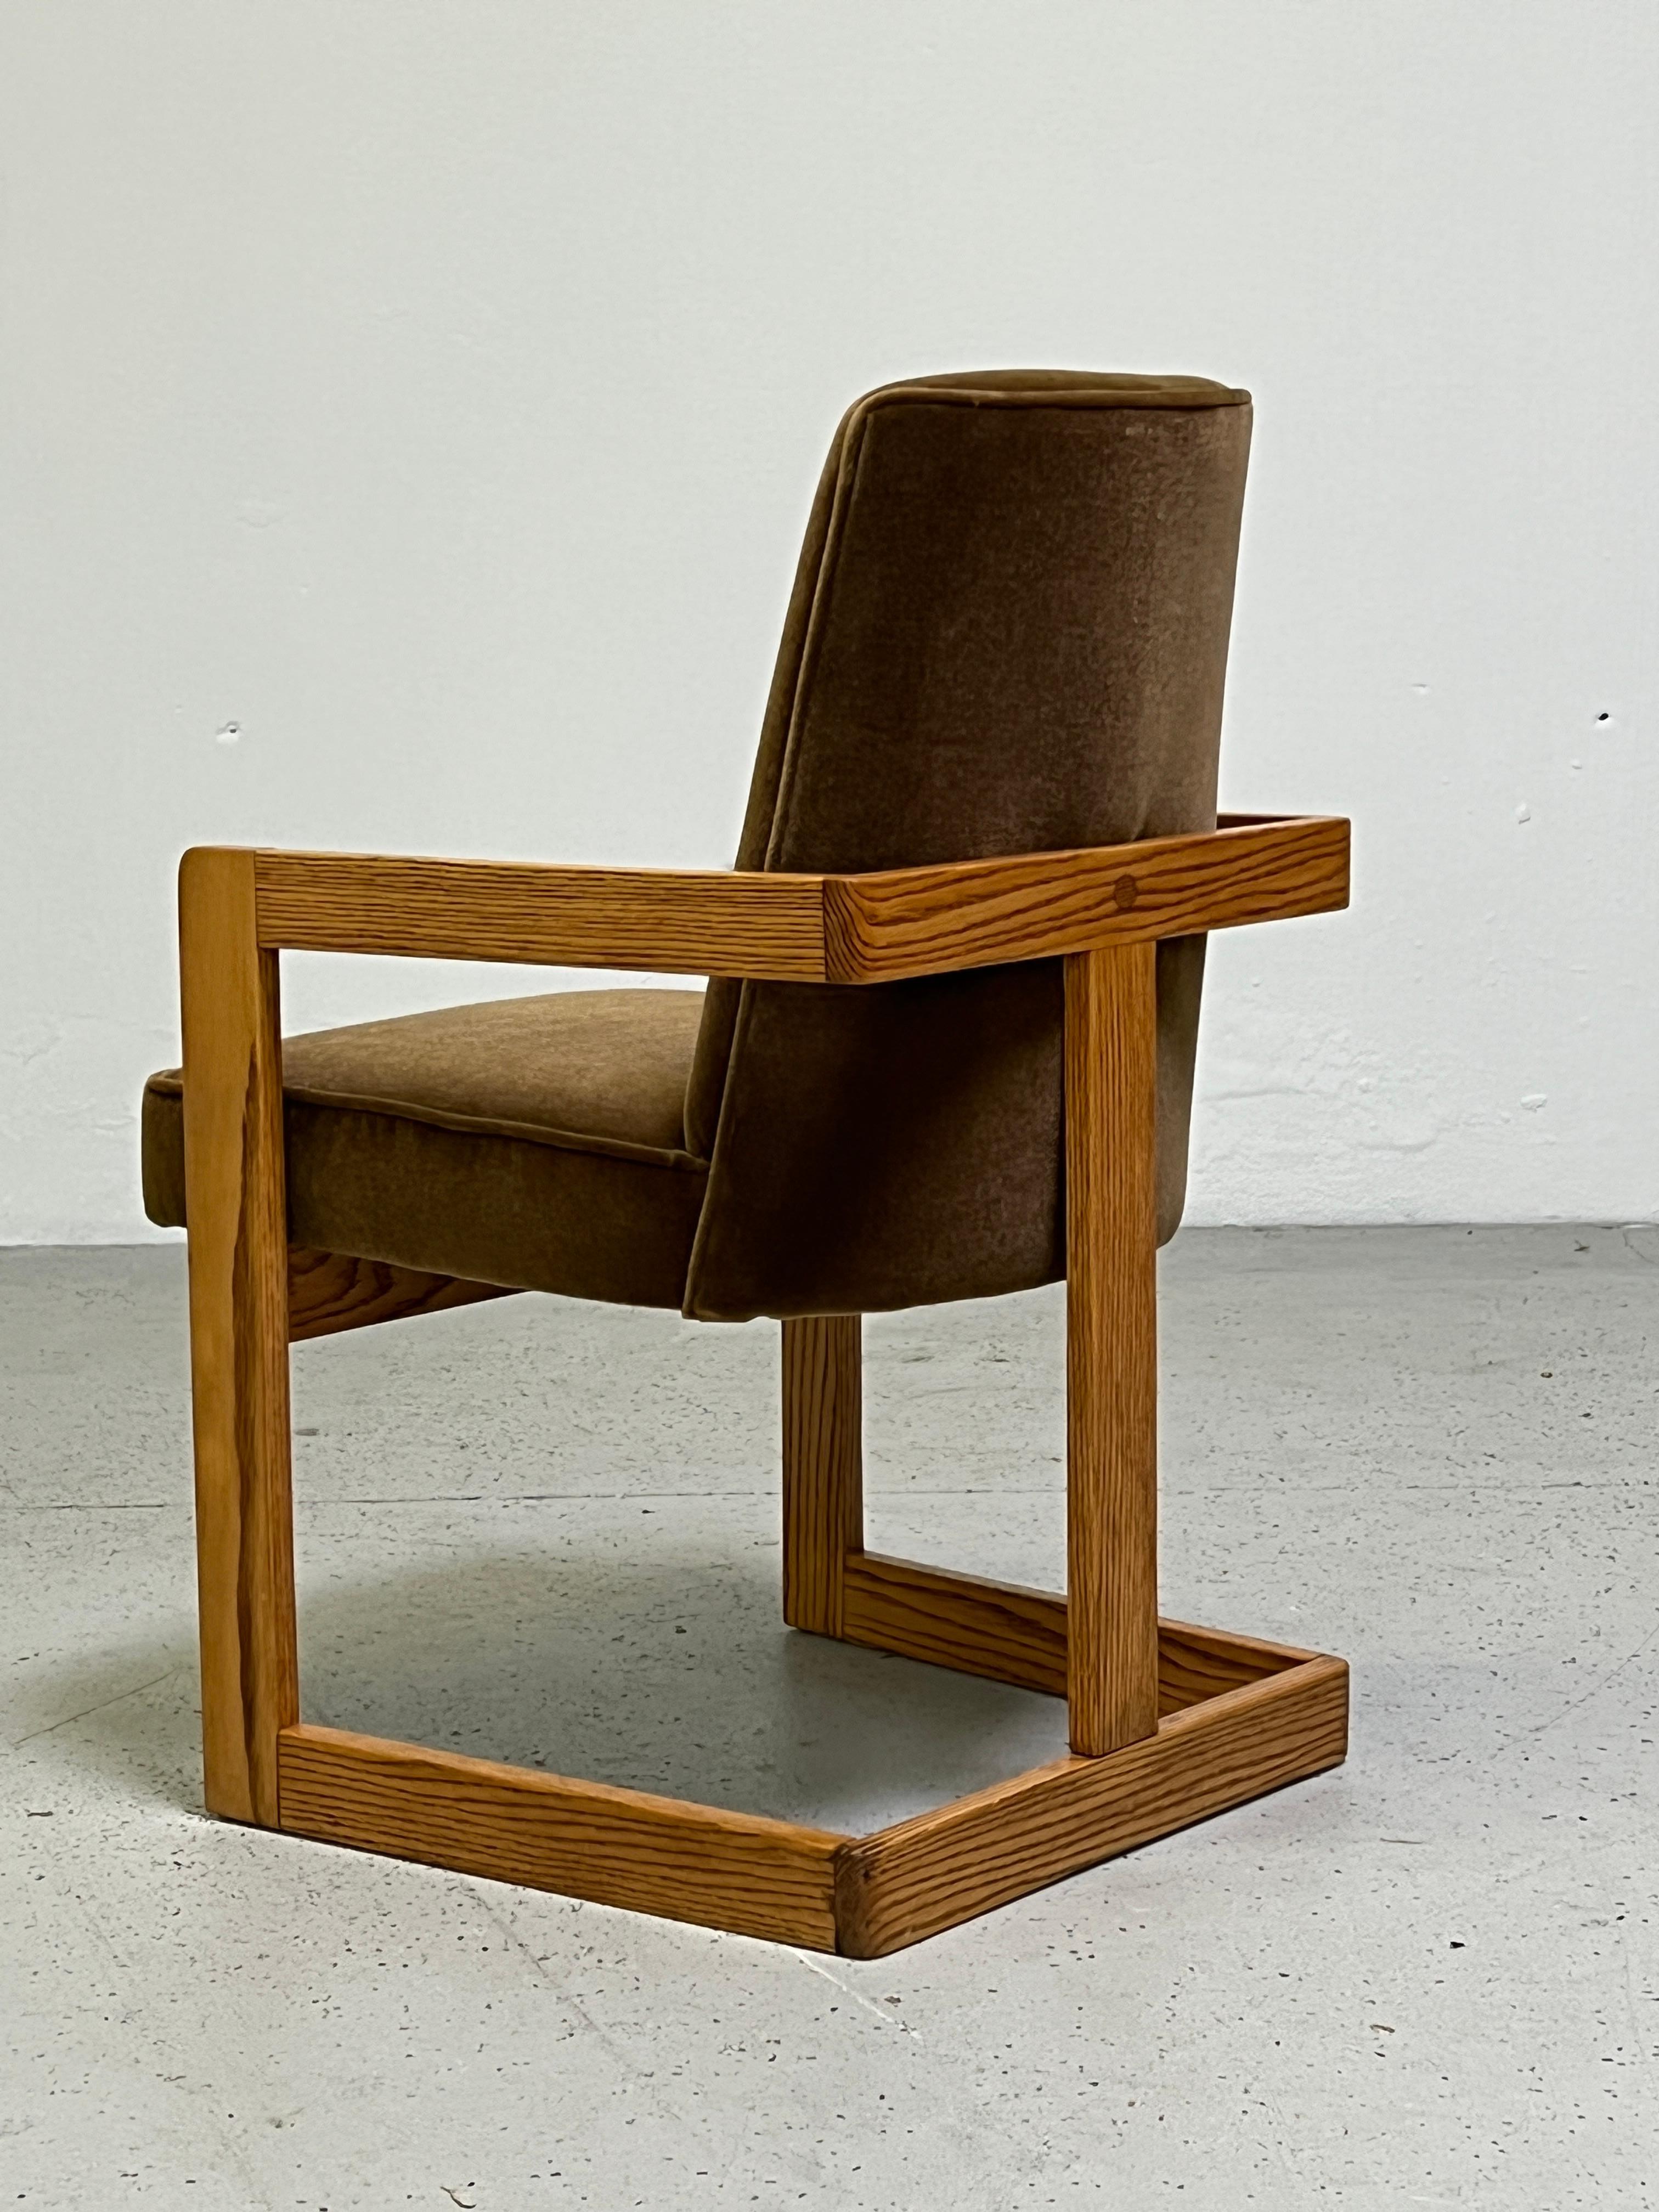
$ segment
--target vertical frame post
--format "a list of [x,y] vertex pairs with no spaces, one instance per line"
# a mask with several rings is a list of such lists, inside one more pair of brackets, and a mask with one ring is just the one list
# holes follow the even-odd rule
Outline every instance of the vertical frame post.
[[1099,1756],[1158,1731],[1156,1203],[1156,946],[1149,942],[1067,956],[1065,964],[1065,1096],[1067,1290],[1067,1405],[1068,1698],[1072,1747],[1079,1755]]
[[205,1794],[211,1813],[270,1827],[278,1824],[276,1735],[298,1719],[290,1473],[288,1278],[277,955],[258,945],[253,853],[204,848],[185,854],[179,879],[185,1142]]
[[855,1315],[787,1319],[782,1322],[783,1607],[785,1621],[792,1626],[836,1638],[844,1632],[844,1559],[863,1547],[861,1425],[861,1321]]

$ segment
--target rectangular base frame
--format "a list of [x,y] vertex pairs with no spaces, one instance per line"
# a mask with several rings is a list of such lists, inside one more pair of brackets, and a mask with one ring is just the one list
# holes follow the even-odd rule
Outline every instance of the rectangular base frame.
[[[1102,1757],[1066,1757],[883,1830],[858,1838],[318,1727],[292,1725],[278,1738],[279,1826],[292,1834],[825,1952],[872,1959],[902,1948],[1120,1854],[1341,1762],[1346,1745],[1347,1668],[1341,1660],[1163,1621],[1159,1634],[1161,1718],[1156,1735]],[[872,1613],[862,1620],[855,1641],[1033,1688],[1033,1672],[1065,1668],[1065,1601],[1047,1595],[859,1554],[848,1567],[881,1589],[892,1634]],[[1042,1639],[1034,1669],[1031,1623]]]
[[[794,1627],[1067,1699],[1071,1755],[895,1826],[858,1838],[305,1724],[300,1717],[293,1565],[288,1359],[289,1342],[502,1295],[495,1286],[287,1246],[277,947],[312,941],[293,921],[278,929],[257,855],[216,848],[188,854],[180,879],[185,1153],[206,1803],[216,1814],[290,1833],[852,1957],[881,1956],[1200,1820],[1340,1763],[1346,1751],[1347,1670],[1341,1660],[1161,1620],[1157,1616],[1157,1374],[1155,1269],[1156,937],[1109,930],[1065,957],[1065,1115],[1067,1316],[1067,1598],[882,1557],[863,1548],[860,1322],[854,1316],[783,1322],[783,1611]],[[1346,895],[1346,828],[1341,836],[1314,904]],[[1314,893],[1292,886],[1273,910],[1306,911]],[[1184,927],[1216,926],[1217,912],[1182,910]]]

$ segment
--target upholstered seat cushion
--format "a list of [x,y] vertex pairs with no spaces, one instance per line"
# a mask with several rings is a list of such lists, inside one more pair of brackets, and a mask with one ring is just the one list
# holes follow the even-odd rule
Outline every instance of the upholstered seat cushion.
[[[679,1308],[706,1182],[706,1165],[684,1148],[686,1083],[703,1006],[701,990],[620,989],[503,1000],[285,1038],[283,1050],[289,1231],[295,1243],[489,1282],[621,1303]],[[181,1077],[173,1070],[152,1078],[144,1092],[143,1158],[145,1210],[160,1224],[185,1224]]]

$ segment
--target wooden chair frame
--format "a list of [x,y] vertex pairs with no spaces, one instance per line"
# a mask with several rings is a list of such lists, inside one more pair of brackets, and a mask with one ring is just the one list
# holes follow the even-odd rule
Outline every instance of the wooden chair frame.
[[[1341,1660],[1158,1619],[1154,1167],[1157,939],[1346,905],[1349,825],[1336,817],[1225,817],[1214,834],[856,876],[633,872],[206,848],[187,853],[179,871],[185,1121],[206,1804],[223,1818],[854,1957],[882,1955],[1181,1826],[1340,1762],[1346,1749],[1347,1670]],[[1048,956],[1065,958],[1068,1598],[870,1554],[863,1547],[859,1317],[785,1321],[782,1358],[784,1617],[797,1627],[1068,1698],[1072,1755],[875,1833],[856,1838],[307,1724],[300,1717],[292,1537],[289,1342],[502,1293],[500,1289],[288,1246],[277,955],[287,948],[631,969],[860,985]]]

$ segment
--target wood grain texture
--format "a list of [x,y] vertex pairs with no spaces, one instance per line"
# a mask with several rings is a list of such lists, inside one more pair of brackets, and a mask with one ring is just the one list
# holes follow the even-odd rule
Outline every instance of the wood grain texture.
[[[1047,1694],[1065,1697],[1067,1690],[1067,1606],[1061,1595],[866,1553],[846,1562],[843,1636],[848,1641]],[[1160,1717],[1321,1655],[1162,1619],[1158,1623],[1158,1698]]]
[[1068,957],[1065,972],[1065,1146],[1066,1194],[1068,1672],[1071,1743],[1079,1754],[1102,1754],[1153,1732],[1158,1712],[1157,1613],[1156,1010],[1155,947],[1148,943]]
[[1317,1658],[1187,1709],[1163,1723],[1156,1735],[1104,1757],[1063,1759],[844,1847],[836,1861],[836,1909],[840,1949],[858,1958],[884,1955],[1131,1849],[1342,1761],[1346,1746],[1347,1668],[1339,1659]]
[[828,980],[867,983],[1146,941],[1342,908],[1348,899],[1350,825],[1340,817],[1239,818],[1233,826],[1211,834],[825,879],[824,944]]
[[300,949],[805,980],[823,977],[822,878],[761,873],[599,869],[378,856],[260,851],[256,857],[261,944]]
[[380,855],[257,852],[259,941],[264,946],[630,969],[758,978],[867,983],[1085,951],[1332,909],[1347,903],[1349,828],[1340,818],[1230,817],[1216,833],[849,876],[586,868]]
[[516,1293],[507,1288],[299,1246],[289,1247],[289,1332],[290,1341],[302,1341],[408,1316],[441,1311]]
[[287,1255],[276,957],[257,946],[252,855],[204,851],[185,856],[179,880],[185,1147],[205,1794],[210,1812],[271,1826],[277,1820],[276,1736],[298,1714],[290,1499]]
[[787,1625],[835,1638],[843,1634],[843,1579],[848,1555],[862,1546],[862,1476],[861,1321],[858,1316],[786,1319],[782,1324],[782,1438],[783,1613]]
[[834,1949],[833,1859],[848,1838],[830,1832],[322,1728],[299,1726],[284,1730],[280,1744],[283,1828],[295,1834],[656,1915],[817,1949]]
[[866,1553],[848,1559],[844,1571],[843,1636],[850,1642],[1031,1690],[1064,1696],[1066,1691],[1066,1609],[1064,1597]]
[[1306,1650],[1161,1618],[1159,1626],[1160,1718],[1170,1715],[1242,1686],[1328,1656]]

